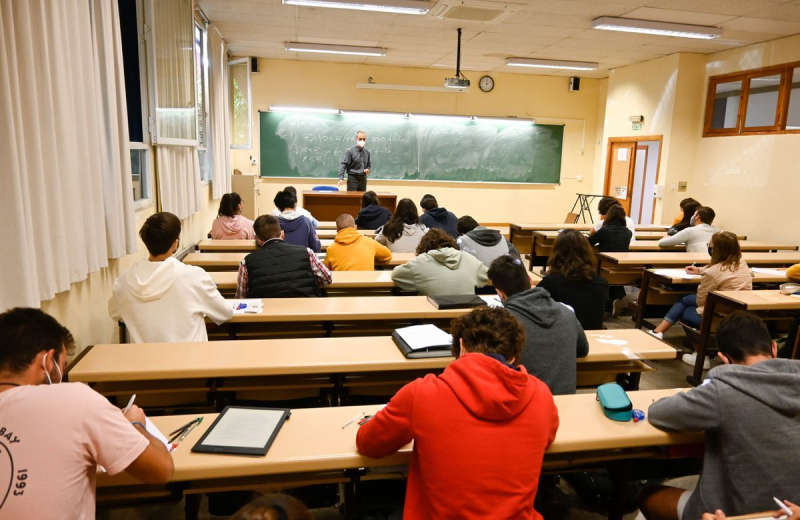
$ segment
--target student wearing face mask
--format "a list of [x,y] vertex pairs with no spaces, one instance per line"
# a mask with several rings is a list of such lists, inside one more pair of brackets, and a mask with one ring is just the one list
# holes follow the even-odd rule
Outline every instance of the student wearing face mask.
[[75,346],[72,335],[52,317],[37,309],[16,308],[0,314],[0,432],[5,448],[0,455],[0,467],[14,468],[5,474],[8,493],[0,504],[0,518],[54,518],[75,519],[95,517],[96,488],[96,467],[101,464],[111,476],[126,471],[146,484],[164,484],[174,475],[172,458],[162,443],[145,430],[145,414],[135,404],[125,414],[88,386],[80,383],[61,383],[67,362],[67,352]]
[[690,222],[691,225],[671,236],[665,237],[659,240],[658,245],[664,247],[670,246],[685,245],[687,252],[703,252],[707,251],[707,244],[713,235],[719,231],[717,228],[712,225],[715,218],[715,213],[712,208],[705,206],[699,206],[691,217]]
[[370,157],[370,152],[365,148],[367,136],[365,132],[359,130],[356,135],[356,145],[347,150],[342,159],[338,174],[338,186],[341,187],[345,183],[344,178],[345,172],[347,175],[347,191],[367,191],[367,176],[369,175],[371,166]]

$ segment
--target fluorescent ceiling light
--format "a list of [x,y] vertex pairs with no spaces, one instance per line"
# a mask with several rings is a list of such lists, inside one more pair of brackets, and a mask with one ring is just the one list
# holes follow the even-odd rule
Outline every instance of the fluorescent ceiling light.
[[384,48],[374,47],[337,45],[293,42],[285,42],[285,50],[295,52],[305,52],[349,55],[370,56],[385,56],[388,50]]
[[430,9],[430,3],[422,0],[353,0],[349,1],[331,0],[282,0],[282,4],[310,7],[314,7],[346,9],[385,12],[398,14],[425,15]]
[[701,39],[711,39],[721,37],[723,30],[716,27],[685,24],[613,17],[599,17],[593,21],[593,29],[650,34],[675,37]]
[[569,61],[527,58],[506,58],[506,66],[528,67],[554,69],[573,70],[596,70],[599,64],[590,62]]
[[412,91],[434,92],[457,93],[465,93],[469,92],[469,88],[451,88],[440,86],[413,85],[393,84],[365,83],[357,83],[355,88],[362,89],[385,90]]
[[330,114],[339,114],[342,112],[338,109],[324,108],[300,107],[272,106],[269,106],[270,111],[279,112],[294,112],[307,113]]
[[517,123],[531,124],[535,124],[535,120],[531,119],[525,119],[510,117],[505,118],[499,117],[492,117],[472,116],[472,119],[477,122],[487,122],[508,124]]

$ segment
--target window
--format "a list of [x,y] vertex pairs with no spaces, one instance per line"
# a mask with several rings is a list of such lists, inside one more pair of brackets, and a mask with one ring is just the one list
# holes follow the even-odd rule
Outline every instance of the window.
[[201,180],[206,181],[211,180],[211,155],[209,151],[209,133],[210,129],[208,125],[209,118],[208,109],[208,70],[207,37],[206,29],[196,23],[194,44],[195,50],[197,116],[198,155]]
[[718,76],[710,78],[704,129],[704,137],[773,133],[800,132],[800,62],[782,65]]
[[197,146],[197,118],[195,74],[194,20],[191,0],[149,0],[148,5],[147,18],[151,26],[148,61],[149,71],[154,84],[151,94],[151,103],[155,110],[155,126],[153,144],[164,144]]
[[229,92],[231,120],[231,148],[238,149],[251,149],[251,123],[249,59],[245,58],[229,62]]
[[139,208],[148,206],[152,197],[152,183],[150,163],[150,152],[148,128],[147,79],[145,62],[143,7],[141,1],[118,0],[126,93],[133,192],[133,198]]

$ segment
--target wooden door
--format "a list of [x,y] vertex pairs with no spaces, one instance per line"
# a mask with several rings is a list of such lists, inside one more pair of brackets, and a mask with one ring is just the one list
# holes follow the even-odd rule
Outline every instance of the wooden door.
[[604,195],[617,198],[625,210],[627,216],[631,211],[632,189],[635,164],[636,142],[611,142],[609,148],[609,154],[607,164]]

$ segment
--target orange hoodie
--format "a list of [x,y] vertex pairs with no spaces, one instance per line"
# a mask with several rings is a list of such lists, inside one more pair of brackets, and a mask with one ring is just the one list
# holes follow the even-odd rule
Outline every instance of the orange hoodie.
[[374,270],[375,261],[389,261],[392,257],[391,251],[371,238],[366,237],[353,228],[344,228],[338,232],[333,244],[328,247],[324,262],[327,267],[334,271],[369,271]]

